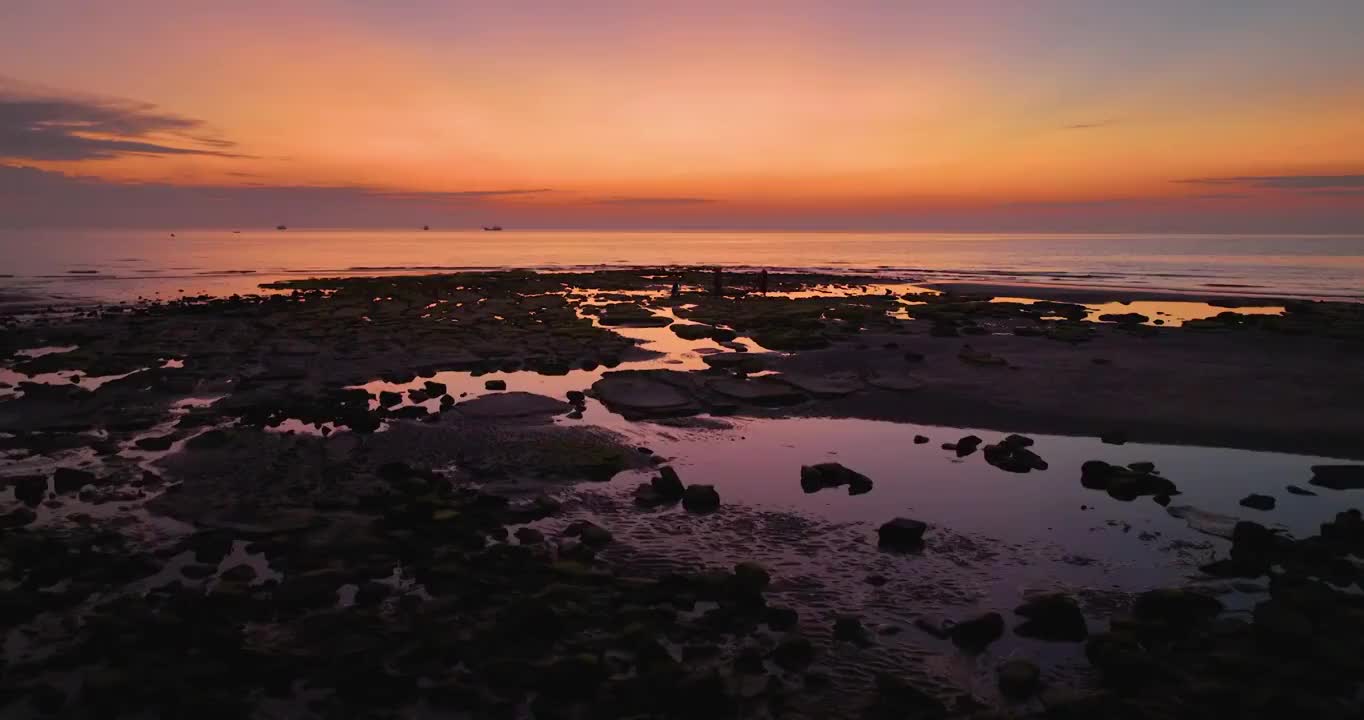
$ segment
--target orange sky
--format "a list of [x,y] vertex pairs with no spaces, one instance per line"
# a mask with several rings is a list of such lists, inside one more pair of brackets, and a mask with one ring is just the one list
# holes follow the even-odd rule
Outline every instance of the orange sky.
[[140,135],[82,131],[88,139],[125,139],[199,150],[204,136],[221,140],[222,154],[27,152],[0,129],[0,163],[110,181],[219,186],[345,186],[399,192],[548,191],[502,196],[495,202],[560,208],[577,220],[601,213],[647,217],[651,208],[722,218],[794,208],[839,214],[1011,204],[1210,198],[1361,209],[1364,165],[1364,3],[1322,2],[1316,7],[1246,9],[1243,3],[1169,3],[1041,2],[1023,12],[1004,2],[920,3],[707,3],[673,13],[622,3],[589,3],[570,9],[544,3],[511,2],[496,10],[471,4],[411,1],[378,8],[362,2],[85,3],[58,1],[22,6],[0,31],[0,99],[65,99],[90,104],[130,101],[155,105],[155,112],[203,122],[191,131],[152,129]]

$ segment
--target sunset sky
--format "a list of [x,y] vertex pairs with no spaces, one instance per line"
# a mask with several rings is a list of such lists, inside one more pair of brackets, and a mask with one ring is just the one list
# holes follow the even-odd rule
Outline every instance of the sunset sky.
[[230,226],[287,223],[316,226],[471,225],[494,222],[521,227],[641,227],[1364,232],[1364,3],[1359,0],[1147,0],[891,2],[446,2],[435,0],[165,0],[0,0],[0,225]]

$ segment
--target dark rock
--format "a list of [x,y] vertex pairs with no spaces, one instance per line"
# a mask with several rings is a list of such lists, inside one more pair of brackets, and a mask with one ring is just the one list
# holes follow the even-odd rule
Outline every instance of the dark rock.
[[1123,466],[1111,465],[1102,461],[1093,460],[1084,462],[1081,469],[1081,484],[1088,489],[1106,490],[1112,497],[1120,500],[1129,501],[1144,495],[1171,495],[1178,494],[1178,489],[1170,480],[1150,472],[1139,472]]
[[167,450],[174,444],[174,437],[170,435],[165,436],[147,437],[137,439],[134,444],[137,448],[150,451],[162,451]]
[[1041,681],[1041,675],[1040,668],[1035,664],[1025,659],[1013,659],[1002,663],[997,669],[998,684],[1001,692],[1005,697],[1016,700],[1026,699],[1036,693],[1040,687]]
[[770,573],[760,564],[753,562],[740,562],[734,568],[735,582],[747,592],[759,592],[766,588],[771,580]]
[[1139,313],[1109,313],[1100,315],[1098,319],[1103,322],[1110,322],[1122,324],[1142,324],[1150,321],[1150,318]]
[[694,513],[707,513],[717,510],[720,505],[720,497],[713,485],[704,485],[694,484],[686,487],[682,500],[683,507],[687,510]]
[[962,438],[955,443],[953,448],[959,457],[964,457],[969,455],[976,451],[982,441],[982,439],[974,435],[969,435]]
[[1015,613],[1027,619],[1015,628],[1015,632],[1021,636],[1050,641],[1065,642],[1081,642],[1088,636],[1088,627],[1082,612],[1073,598],[1063,593],[1052,593],[1031,598],[1015,609]]
[[1033,470],[1046,470],[1049,466],[1042,458],[1032,451],[1021,445],[1008,443],[1006,438],[1005,442],[984,446],[983,455],[988,463],[1007,472],[1022,473],[1027,473]]
[[783,669],[790,671],[797,671],[805,668],[813,661],[815,653],[813,644],[807,639],[798,635],[787,635],[777,645],[772,653],[772,661]]
[[604,528],[585,520],[579,520],[572,523],[564,530],[563,535],[569,537],[578,537],[582,543],[593,548],[598,548],[610,543],[613,539],[612,533]]
[[507,385],[505,380],[496,379],[493,379],[485,381],[485,389],[496,391],[503,391],[507,389]]
[[770,629],[777,631],[785,631],[794,628],[798,622],[798,614],[796,610],[790,608],[777,606],[768,606],[764,611],[764,620]]
[[93,473],[73,468],[58,467],[53,473],[53,486],[56,493],[61,494],[74,494],[87,485],[97,484],[97,478]]
[[569,403],[577,406],[581,406],[585,404],[586,396],[582,391],[574,390],[566,392],[566,397]]
[[1185,589],[1157,589],[1138,594],[1133,606],[1133,615],[1137,620],[1147,622],[1163,622],[1174,627],[1186,627],[1207,622],[1217,616],[1223,609],[1222,603],[1212,596]]
[[1128,464],[1128,469],[1141,473],[1151,473],[1155,472],[1155,467],[1154,463],[1147,461],[1139,461]]
[[908,518],[898,517],[883,524],[878,530],[878,546],[883,549],[910,550],[920,549],[923,545],[923,536],[927,528],[926,523]]
[[515,531],[514,535],[522,545],[540,544],[544,539],[544,534],[535,528],[523,527]]
[[800,472],[800,480],[802,488],[806,493],[813,493],[825,488],[849,485],[849,495],[862,494],[871,491],[873,483],[869,478],[838,463],[821,463],[816,465],[802,466]]
[[1335,490],[1364,489],[1364,465],[1316,465],[1311,468],[1314,474],[1310,484]]
[[30,524],[36,520],[36,513],[32,510],[26,507],[20,507],[10,512],[0,516],[0,529],[11,529],[21,527]]
[[1284,489],[1291,494],[1301,496],[1316,496],[1316,493],[1296,485],[1289,485]]
[[388,391],[381,391],[378,396],[379,406],[383,408],[391,408],[401,404],[403,399],[402,395],[396,392]]
[[651,479],[650,484],[659,497],[666,501],[675,501],[683,497],[686,489],[675,469],[670,466],[661,466],[659,470],[659,475]]
[[865,645],[869,643],[866,630],[858,617],[851,615],[841,615],[834,620],[833,635],[836,641],[848,642],[861,645]]
[[432,381],[425,381],[424,388],[427,393],[430,397],[439,397],[445,395],[447,391],[447,386],[443,383]]
[[194,554],[195,558],[198,562],[216,565],[231,552],[234,542],[230,534],[219,532],[201,532],[192,536],[187,542],[188,547]]
[[1100,435],[1101,442],[1108,444],[1122,445],[1127,442],[1127,435],[1125,431],[1115,430],[1106,432]]
[[1239,501],[1239,505],[1257,510],[1266,511],[1274,509],[1276,505],[1275,497],[1252,493]]
[[927,436],[921,435],[915,435],[912,441],[916,444],[925,444],[931,441]]
[[979,652],[993,642],[1001,637],[1005,628],[1005,622],[1003,616],[995,612],[990,612],[975,618],[957,623],[948,630],[948,635],[956,646],[971,652]]
[[48,490],[48,479],[43,476],[25,476],[12,479],[15,498],[30,507],[36,507],[46,498]]

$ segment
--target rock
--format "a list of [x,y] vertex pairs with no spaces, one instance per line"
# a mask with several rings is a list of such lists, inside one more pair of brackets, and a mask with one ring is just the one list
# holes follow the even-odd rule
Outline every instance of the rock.
[[1171,495],[1178,494],[1178,489],[1170,480],[1150,472],[1138,472],[1122,466],[1112,465],[1102,461],[1093,460],[1083,463],[1081,470],[1081,484],[1085,487],[1091,489],[1105,490],[1116,499],[1128,501],[1144,495]]
[[725,397],[754,405],[775,406],[791,405],[805,401],[807,396],[785,383],[765,378],[740,379],[736,378],[715,378],[706,382],[706,388]]
[[1013,659],[1002,663],[997,669],[997,674],[999,689],[1005,697],[1015,700],[1021,700],[1032,696],[1040,689],[1041,679],[1040,668],[1035,664],[1025,659]]
[[1139,313],[1109,313],[1100,315],[1098,318],[1101,322],[1109,322],[1123,324],[1142,324],[1150,321],[1149,317]]
[[34,511],[26,507],[21,507],[0,516],[0,529],[11,529],[21,527],[30,524],[35,521],[37,517]]
[[927,436],[921,435],[915,435],[913,439],[914,444],[926,444],[931,441]]
[[541,416],[545,417],[562,414],[570,410],[571,406],[564,402],[547,396],[524,392],[507,392],[482,396],[456,404],[453,409],[470,418],[490,419]]
[[389,391],[381,391],[378,396],[379,407],[387,409],[402,404],[403,397],[400,393]]
[[923,547],[923,536],[928,526],[923,522],[902,517],[898,517],[883,524],[878,530],[878,546],[883,549],[906,550],[914,550]]
[[778,606],[768,606],[764,611],[764,621],[772,631],[785,631],[793,628],[797,625],[799,617],[797,611],[790,608]]
[[1311,468],[1314,475],[1309,484],[1335,490],[1364,489],[1364,465],[1316,465]]
[[612,533],[604,528],[585,520],[573,521],[564,531],[563,535],[569,537],[578,537],[583,544],[593,548],[598,548],[610,543],[613,539]]
[[1316,493],[1296,485],[1289,485],[1284,489],[1291,494],[1301,496],[1316,496]]
[[720,505],[720,497],[713,485],[692,484],[686,487],[682,499],[683,507],[690,512],[697,513],[705,513],[712,512],[718,509]]
[[1147,461],[1139,461],[1128,464],[1127,468],[1135,472],[1142,473],[1151,473],[1155,472],[1155,467],[1154,463]]
[[814,465],[802,466],[800,472],[800,484],[805,493],[813,493],[822,489],[847,485],[849,495],[862,494],[871,491],[873,484],[869,478],[838,463],[822,463]]
[[504,391],[508,388],[505,380],[497,379],[491,379],[486,381],[485,382],[485,389],[495,391]]
[[1185,589],[1157,589],[1138,594],[1133,606],[1133,615],[1137,620],[1145,622],[1163,622],[1174,627],[1187,627],[1207,622],[1217,616],[1223,609],[1222,603],[1216,597]]
[[862,645],[870,644],[867,633],[859,618],[853,615],[841,615],[835,619],[833,634],[834,640]]
[[1246,507],[1262,511],[1268,511],[1273,509],[1276,505],[1275,497],[1252,493],[1239,501],[1240,505]]
[[235,541],[232,536],[223,532],[206,531],[198,533],[190,537],[186,543],[198,562],[216,565],[229,554]]
[[252,566],[245,564],[239,564],[221,573],[220,578],[223,582],[248,584],[255,580],[257,576],[257,572]]
[[1001,637],[1005,628],[1005,622],[1003,616],[995,612],[989,612],[981,616],[952,625],[948,631],[948,636],[957,647],[973,652],[979,652],[993,642]]
[[30,507],[36,507],[46,498],[48,490],[48,481],[46,477],[40,476],[24,476],[12,479],[15,498]]
[[799,373],[784,373],[772,379],[784,382],[805,393],[820,397],[841,397],[857,391],[864,387],[863,381],[856,375],[852,373],[833,373],[818,375],[814,375]]
[[53,473],[53,486],[56,494],[74,494],[87,485],[96,484],[97,478],[93,473],[73,468],[59,467]]
[[447,392],[447,386],[443,383],[432,381],[424,381],[424,389],[430,397],[439,397],[445,395]]
[[603,403],[614,410],[629,415],[652,417],[686,415],[699,411],[700,407],[692,396],[668,380],[682,380],[676,376],[665,372],[637,371],[618,371],[605,374],[592,385],[593,394]]
[[1031,438],[1017,434],[1010,434],[1003,439],[1000,444],[1012,448],[1022,448],[1034,446],[1035,441]]
[[1027,619],[1015,628],[1015,632],[1022,636],[1048,641],[1065,642],[1079,642],[1085,640],[1088,635],[1087,623],[1078,605],[1073,598],[1063,593],[1052,593],[1031,598],[1015,609],[1015,613]]
[[677,472],[670,466],[659,467],[659,475],[651,479],[650,484],[660,498],[666,501],[675,501],[681,499],[685,493],[685,488]]
[[785,670],[792,671],[802,670],[812,662],[815,654],[813,644],[807,639],[798,635],[787,635],[777,645],[774,649],[771,656],[774,663]]
[[746,373],[755,373],[766,369],[773,353],[725,352],[702,355],[702,361],[711,368]]
[[962,438],[955,443],[953,448],[959,457],[964,457],[969,455],[976,451],[982,441],[982,439],[974,435],[969,435]]
[[536,529],[528,527],[520,527],[513,534],[522,545],[528,545],[539,544],[544,541],[544,534],[540,531]]
[[566,397],[569,403],[577,406],[581,406],[585,404],[586,397],[584,392],[576,390],[571,390],[566,393]]
[[147,437],[137,439],[133,444],[139,449],[151,451],[164,451],[169,449],[174,443],[174,437],[170,435],[165,436]]
[[1121,445],[1127,443],[1127,436],[1126,432],[1118,430],[1106,431],[1100,435],[1101,442],[1108,444]]
[[900,392],[910,392],[918,390],[925,386],[925,382],[918,378],[907,374],[887,371],[889,372],[872,372],[866,376],[866,383],[875,388]]
[[1025,446],[1007,443],[1007,437],[1005,442],[985,446],[983,450],[983,456],[989,464],[1005,471],[1017,473],[1026,473],[1036,470],[1046,470],[1049,466],[1042,458]]
[[753,562],[740,562],[734,568],[734,574],[736,583],[747,591],[752,592],[760,592],[769,585],[771,579],[769,572],[760,564]]

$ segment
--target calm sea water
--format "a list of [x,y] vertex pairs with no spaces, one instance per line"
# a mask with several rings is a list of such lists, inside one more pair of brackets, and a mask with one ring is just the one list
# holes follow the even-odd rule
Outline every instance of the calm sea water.
[[0,294],[34,296],[59,300],[118,299],[197,293],[251,292],[259,283],[284,277],[441,271],[468,268],[590,268],[631,265],[692,264],[869,272],[924,282],[954,280],[1186,291],[1207,294],[1265,295],[1364,300],[1364,236],[1287,236],[730,232],[481,232],[340,230],[320,231],[178,231],[140,231],[0,230]]

